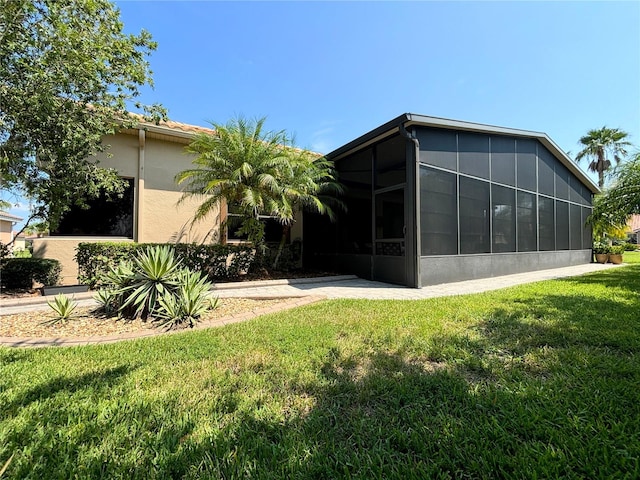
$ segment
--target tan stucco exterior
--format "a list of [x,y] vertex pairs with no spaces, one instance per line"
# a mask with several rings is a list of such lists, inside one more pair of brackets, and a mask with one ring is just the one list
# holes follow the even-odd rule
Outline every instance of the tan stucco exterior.
[[[133,238],[105,237],[70,237],[56,236],[34,239],[34,256],[59,260],[62,265],[61,284],[77,284],[77,265],[74,259],[77,245],[82,242],[105,241],[131,241],[156,243],[173,242],[208,242],[218,240],[220,219],[217,211],[202,221],[193,225],[192,220],[196,208],[203,200],[191,199],[177,206],[182,193],[174,179],[176,174],[192,166],[193,156],[185,154],[185,147],[192,137],[194,130],[206,130],[170,122],[170,126],[141,125],[138,129],[128,130],[105,139],[107,149],[95,158],[102,167],[117,169],[120,176],[134,179],[134,207]],[[192,131],[184,131],[186,126]]]

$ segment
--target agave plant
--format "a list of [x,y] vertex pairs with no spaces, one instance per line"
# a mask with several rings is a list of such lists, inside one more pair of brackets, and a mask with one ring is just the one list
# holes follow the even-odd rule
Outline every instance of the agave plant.
[[119,297],[113,289],[106,289],[106,288],[97,291],[93,298],[98,304],[98,306],[95,310],[96,313],[100,313],[109,316],[115,315],[118,311],[119,304]]
[[60,294],[55,297],[53,301],[47,302],[50,308],[56,313],[56,317],[44,323],[50,324],[54,324],[65,321],[69,320],[71,318],[77,307],[76,303],[71,301],[65,294]]
[[129,318],[141,318],[146,319],[155,309],[159,298],[176,291],[180,283],[179,277],[181,261],[177,260],[174,253],[168,246],[150,248],[144,252],[140,253],[131,266],[131,273],[128,277],[131,281],[125,281],[121,287],[115,290],[115,295],[122,295],[123,301],[119,309],[120,313]]
[[205,276],[200,273],[184,269],[178,274],[179,288],[174,292],[168,292],[158,299],[158,307],[153,313],[160,325],[169,329],[181,326],[193,327],[208,310],[217,306],[217,298],[213,302],[209,297],[209,291],[212,285]]

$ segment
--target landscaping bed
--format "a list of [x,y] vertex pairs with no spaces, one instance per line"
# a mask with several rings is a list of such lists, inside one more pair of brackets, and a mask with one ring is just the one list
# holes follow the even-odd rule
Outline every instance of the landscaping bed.
[[[145,331],[156,328],[152,321],[128,320],[101,317],[94,314],[90,308],[79,308],[73,318],[69,320],[53,324],[47,323],[56,317],[51,310],[37,310],[16,314],[0,316],[0,337],[83,337],[104,336]],[[287,301],[287,299],[263,299],[225,298],[219,300],[217,308],[208,312],[202,319],[202,322],[245,313],[273,306]]]

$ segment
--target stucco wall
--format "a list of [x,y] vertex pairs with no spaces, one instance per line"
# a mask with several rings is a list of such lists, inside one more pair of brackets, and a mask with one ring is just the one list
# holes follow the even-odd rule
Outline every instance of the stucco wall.
[[4,244],[8,244],[11,240],[12,222],[3,220],[0,220],[0,242]]
[[208,218],[194,224],[191,221],[197,207],[204,199],[192,199],[176,206],[182,194],[181,189],[174,181],[175,176],[182,171],[192,167],[193,156],[185,153],[186,141],[175,142],[146,135],[143,150],[143,165],[140,169],[140,141],[136,131],[135,135],[123,133],[115,135],[104,141],[110,147],[96,158],[104,168],[116,168],[121,176],[135,179],[135,189],[134,238],[140,242],[166,242],[170,241],[199,242],[210,239],[209,235],[213,228],[217,234],[218,230],[215,226],[219,225],[219,212],[215,212]]
[[78,244],[84,242],[111,242],[115,241],[122,242],[131,242],[131,239],[108,237],[43,237],[33,239],[33,256],[39,258],[48,258],[60,261],[62,268],[60,283],[62,285],[71,285],[78,284],[78,269],[77,264],[74,258]]

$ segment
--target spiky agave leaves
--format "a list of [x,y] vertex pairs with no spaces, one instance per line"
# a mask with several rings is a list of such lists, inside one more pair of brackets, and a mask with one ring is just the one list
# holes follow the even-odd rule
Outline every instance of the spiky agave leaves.
[[209,296],[209,292],[212,286],[207,280],[205,276],[200,273],[190,271],[185,269],[180,272],[178,276],[180,285],[177,291],[173,293],[168,292],[158,299],[158,307],[154,312],[154,316],[160,325],[168,329],[182,326],[193,327],[208,310],[216,307],[217,303],[217,299],[212,301]]
[[132,265],[133,278],[131,282],[115,291],[117,295],[123,295],[124,300],[119,309],[121,313],[130,318],[141,318],[146,319],[154,310],[160,297],[166,294],[175,292],[180,284],[180,269],[181,261],[176,258],[174,252],[167,246],[146,249],[135,258]]

